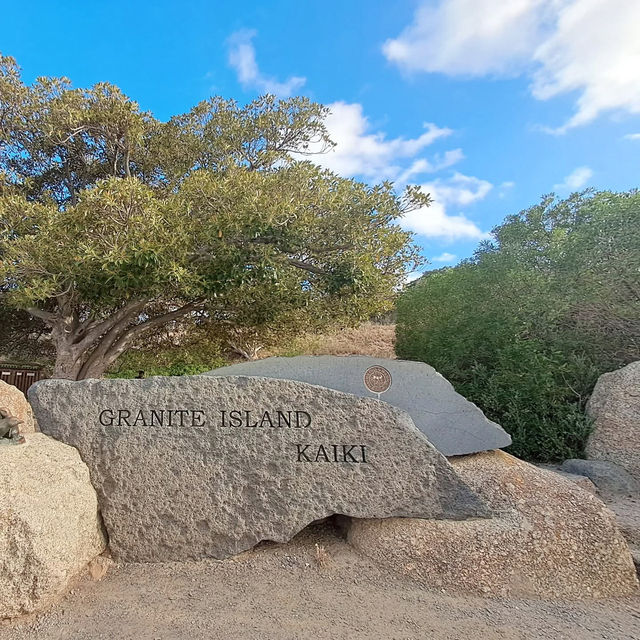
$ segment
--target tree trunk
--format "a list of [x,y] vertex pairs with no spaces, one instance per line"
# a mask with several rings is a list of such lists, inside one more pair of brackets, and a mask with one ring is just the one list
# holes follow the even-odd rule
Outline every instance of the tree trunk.
[[58,351],[57,353],[52,377],[73,380],[78,380],[81,368],[82,368],[82,363],[72,357],[69,353],[65,353]]
[[[78,380],[90,378],[100,378],[126,349],[124,344],[119,347],[114,346],[112,337],[107,334],[101,337],[91,345],[83,345],[83,349],[78,347],[79,340],[77,336],[70,336],[66,339],[55,340],[52,334],[52,338],[56,347],[56,358],[52,377],[73,380]],[[74,345],[74,337],[77,339]]]
[[53,373],[53,377],[73,380],[77,380],[83,364],[82,360],[78,356],[78,350],[74,347],[73,340],[74,336],[72,333],[66,332],[64,326],[59,325],[52,328],[51,338],[56,350],[56,358]]
[[[148,319],[142,322],[135,322],[145,305],[145,301],[132,301],[105,320],[81,323],[69,317],[62,318],[47,314],[46,320],[52,328],[51,338],[56,350],[56,359],[52,377],[74,380],[90,378],[100,378],[117,359],[121,355],[128,350],[134,339],[144,332],[176,320],[198,308],[199,303],[190,303],[174,310]],[[40,311],[40,318],[45,314]]]
[[52,377],[73,380],[78,380],[90,378],[101,378],[108,369],[127,348],[129,344],[128,334],[110,333],[99,336],[93,341],[88,343],[78,334],[71,334],[61,335],[54,330],[52,334],[52,340],[56,348],[56,358]]

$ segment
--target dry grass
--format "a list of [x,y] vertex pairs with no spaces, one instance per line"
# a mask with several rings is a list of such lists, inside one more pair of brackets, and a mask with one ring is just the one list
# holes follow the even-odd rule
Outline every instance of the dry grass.
[[366,323],[357,328],[341,330],[326,334],[307,334],[296,339],[288,347],[261,354],[261,357],[267,357],[271,355],[365,355],[382,358],[395,358],[395,325],[385,325]]
[[326,567],[330,562],[330,556],[326,549],[324,545],[319,545],[317,542],[315,545],[315,562],[318,567]]

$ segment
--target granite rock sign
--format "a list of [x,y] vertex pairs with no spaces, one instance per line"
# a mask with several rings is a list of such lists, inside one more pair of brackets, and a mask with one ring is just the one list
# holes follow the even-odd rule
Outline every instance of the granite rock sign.
[[456,392],[451,384],[431,366],[420,362],[374,358],[366,356],[297,356],[293,357],[273,357],[258,361],[236,364],[211,371],[202,375],[213,376],[243,375],[293,380],[318,385],[363,397],[377,397],[409,413],[415,424],[438,450],[446,456],[462,455],[505,447],[511,444],[511,438],[499,425],[488,420],[479,408]]
[[336,513],[359,518],[411,517],[415,518],[460,519],[490,516],[484,502],[458,477],[448,462],[416,427],[408,414],[384,402],[290,380],[197,376],[138,380],[41,381],[28,392],[41,431],[77,448],[89,469],[114,556],[127,561],[162,561],[209,557],[224,558],[249,549],[262,540],[285,542],[309,523]]

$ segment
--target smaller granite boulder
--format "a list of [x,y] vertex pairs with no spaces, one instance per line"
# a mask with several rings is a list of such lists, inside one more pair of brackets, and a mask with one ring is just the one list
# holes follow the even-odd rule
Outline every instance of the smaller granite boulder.
[[364,520],[352,519],[348,526],[348,540],[362,553],[432,588],[441,588],[454,592],[519,597],[568,598],[597,598],[638,594],[638,583],[631,555],[613,515],[598,498],[556,473],[542,470],[502,452],[490,452],[451,459],[452,465],[460,477],[488,503],[495,515],[492,519],[456,522],[408,519]]
[[82,570],[86,564],[105,549],[106,543],[99,519],[96,494],[90,482],[88,470],[75,449],[39,433],[27,434],[25,444],[0,448],[0,619],[40,611],[64,593],[70,580]]
[[24,394],[16,387],[0,380],[0,409],[5,409],[13,416],[22,421],[19,428],[21,434],[32,433],[35,431],[35,426],[33,414],[30,406]]
[[602,460],[592,460],[570,459],[563,462],[562,466],[562,470],[566,472],[583,476],[589,478],[598,489],[605,494],[618,494],[630,496],[640,495],[640,483],[629,473],[625,469],[614,463]]
[[640,481],[640,360],[613,372],[603,374],[598,380],[587,406],[587,412],[594,420],[593,430],[588,440],[586,451],[588,458],[613,462],[621,466]]

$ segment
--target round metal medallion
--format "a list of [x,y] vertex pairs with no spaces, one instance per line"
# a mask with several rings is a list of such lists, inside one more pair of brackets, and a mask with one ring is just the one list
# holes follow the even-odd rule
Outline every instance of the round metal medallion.
[[366,370],[364,374],[364,382],[365,386],[370,392],[379,394],[388,391],[392,383],[392,377],[389,371],[385,368],[378,365],[374,365]]

